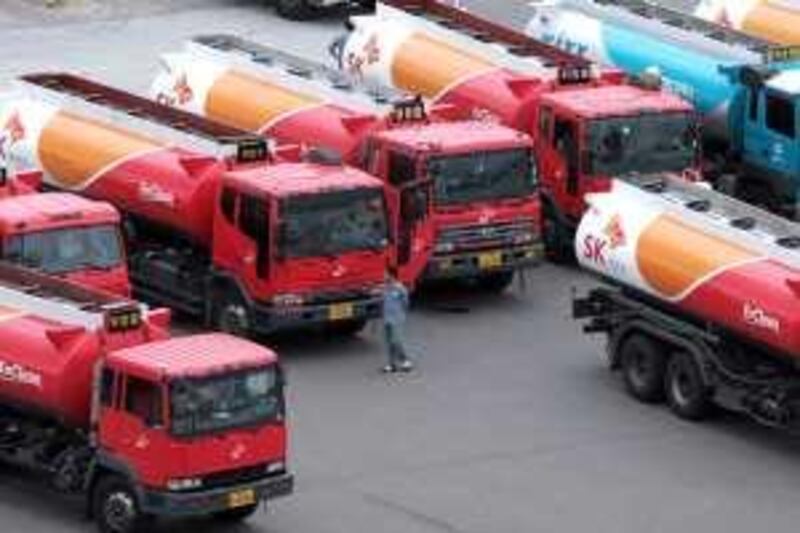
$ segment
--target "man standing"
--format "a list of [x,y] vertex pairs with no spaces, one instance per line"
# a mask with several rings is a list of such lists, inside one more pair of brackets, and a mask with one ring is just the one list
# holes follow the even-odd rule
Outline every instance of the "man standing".
[[399,371],[408,372],[415,368],[408,356],[405,348],[403,330],[409,305],[409,297],[408,292],[404,285],[397,280],[395,268],[390,268],[387,272],[383,303],[384,331],[384,336],[388,357],[388,364],[383,368],[384,372],[390,373]]

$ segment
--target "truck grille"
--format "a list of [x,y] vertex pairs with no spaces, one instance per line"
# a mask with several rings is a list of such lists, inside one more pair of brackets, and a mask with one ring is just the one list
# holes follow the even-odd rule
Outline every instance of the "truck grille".
[[[538,232],[532,219],[521,219],[515,221],[486,224],[479,224],[449,227],[439,231],[437,238],[437,248],[442,254],[461,251],[467,251],[527,244],[534,242],[525,238],[532,235],[533,240],[538,240]],[[444,247],[450,248],[445,252]]]
[[267,463],[261,463],[256,465],[238,469],[219,472],[207,475],[203,479],[202,490],[222,488],[260,480],[267,476]]
[[315,305],[323,305],[346,302],[355,302],[367,300],[371,297],[367,292],[362,289],[355,289],[357,290],[339,291],[328,293],[315,294],[305,301],[306,304]]

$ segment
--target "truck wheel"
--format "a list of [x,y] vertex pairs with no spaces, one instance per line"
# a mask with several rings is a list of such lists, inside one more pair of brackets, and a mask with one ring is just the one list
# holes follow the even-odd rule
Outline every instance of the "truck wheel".
[[669,360],[665,380],[665,390],[669,406],[676,415],[687,420],[698,421],[708,416],[711,409],[711,391],[705,382],[697,362],[692,356],[684,352],[677,352]]
[[217,330],[226,333],[243,338],[249,338],[252,334],[252,320],[249,308],[240,295],[231,294],[221,294],[219,303],[215,305],[214,320],[214,325]]
[[118,476],[107,476],[99,481],[94,490],[92,503],[93,515],[97,523],[98,529],[101,533],[134,533],[142,530],[147,521],[139,509],[135,493],[127,482]]
[[276,0],[276,10],[279,15],[290,20],[306,20],[312,16],[314,11],[307,0]]
[[478,283],[482,289],[493,293],[500,293],[506,290],[512,283],[514,272],[512,271],[501,271],[480,276]]
[[655,403],[663,399],[666,358],[662,347],[655,341],[641,334],[633,334],[623,341],[620,351],[620,361],[623,378],[626,388],[631,396],[642,402],[649,403]]
[[574,261],[574,254],[573,243],[571,233],[560,218],[555,212],[553,207],[545,204],[542,221],[543,227],[543,239],[547,255],[553,262],[560,264],[569,263]]
[[225,522],[237,522],[245,520],[252,516],[256,512],[259,507],[259,503],[257,503],[246,506],[227,510],[214,514],[214,519]]

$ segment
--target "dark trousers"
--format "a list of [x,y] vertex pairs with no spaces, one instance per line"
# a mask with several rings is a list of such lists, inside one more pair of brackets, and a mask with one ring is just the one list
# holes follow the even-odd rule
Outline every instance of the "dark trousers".
[[388,359],[388,364],[394,367],[398,366],[409,360],[404,344],[402,333],[402,326],[397,324],[384,323],[384,339],[387,351]]

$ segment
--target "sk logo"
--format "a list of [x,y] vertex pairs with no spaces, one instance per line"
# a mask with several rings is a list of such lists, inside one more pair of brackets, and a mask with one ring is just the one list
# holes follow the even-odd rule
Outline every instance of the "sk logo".
[[607,239],[611,249],[615,249],[620,246],[624,246],[626,243],[626,237],[622,225],[620,216],[617,214],[613,216],[604,229],[603,232]]
[[24,139],[26,134],[25,129],[18,111],[14,111],[14,112],[5,123],[3,127],[2,134],[0,134],[0,157],[5,160],[7,156],[7,149],[10,149],[17,142]]
[[187,76],[184,72],[176,81],[173,89],[177,101],[179,105],[183,105],[189,102],[193,99],[193,92],[188,82]]

